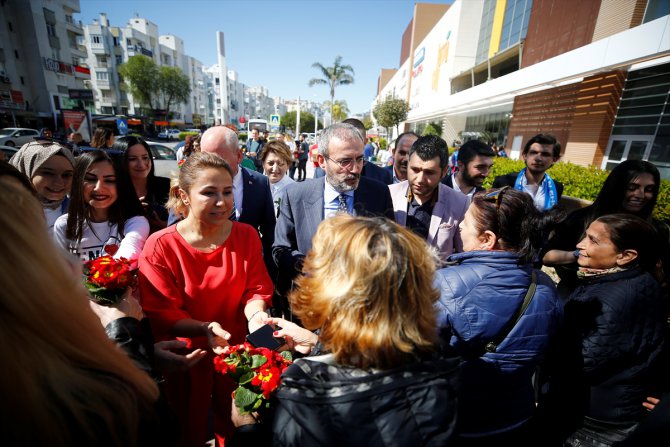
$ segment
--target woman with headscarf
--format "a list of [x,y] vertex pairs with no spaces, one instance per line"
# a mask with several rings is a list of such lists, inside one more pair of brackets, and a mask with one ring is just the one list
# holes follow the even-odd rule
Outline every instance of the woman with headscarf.
[[11,158],[10,163],[29,178],[36,190],[44,211],[48,231],[52,233],[55,220],[68,211],[69,201],[68,195],[72,184],[74,158],[69,149],[59,143],[50,141],[32,141],[22,146],[20,150]]

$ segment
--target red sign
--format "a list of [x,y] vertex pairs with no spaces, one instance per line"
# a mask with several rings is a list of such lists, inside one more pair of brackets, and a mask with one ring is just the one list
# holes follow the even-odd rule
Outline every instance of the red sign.
[[74,71],[85,74],[90,75],[90,69],[87,68],[82,66],[76,65],[74,67]]
[[142,123],[142,121],[138,119],[128,119],[127,124],[130,125],[141,125]]
[[169,123],[166,121],[156,121],[155,120],[154,125],[159,126],[168,126]]
[[68,129],[68,134],[75,133],[80,133],[84,141],[90,141],[90,130],[87,116],[87,112],[74,110],[63,110],[62,114],[65,128]]
[[17,104],[22,104],[24,103],[24,99],[23,95],[21,91],[11,90],[10,91],[12,102],[13,102]]
[[246,121],[245,117],[240,117],[238,121],[242,124],[246,122]]

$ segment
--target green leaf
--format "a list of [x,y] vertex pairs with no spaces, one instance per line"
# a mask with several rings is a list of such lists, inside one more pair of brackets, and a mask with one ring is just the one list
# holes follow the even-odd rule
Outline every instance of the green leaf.
[[235,392],[235,405],[239,408],[241,413],[244,414],[252,412],[256,403],[262,395],[253,392],[243,387],[238,387]]
[[267,358],[265,356],[256,354],[257,355],[253,355],[251,363],[251,369],[255,369],[260,367],[267,362]]
[[290,361],[293,361],[293,357],[290,351],[286,350],[288,351],[283,351],[280,353],[281,357]]
[[240,377],[239,381],[239,385],[245,385],[251,382],[252,379],[254,378],[255,374],[253,371],[249,371]]

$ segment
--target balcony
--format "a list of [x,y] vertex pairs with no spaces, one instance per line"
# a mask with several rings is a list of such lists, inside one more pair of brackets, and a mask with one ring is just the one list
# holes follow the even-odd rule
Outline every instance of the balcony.
[[74,33],[79,35],[83,35],[84,34],[83,25],[81,21],[79,20],[74,20],[71,16],[67,15],[66,14],[66,19],[65,21],[66,25],[66,29]]
[[94,54],[108,54],[108,52],[106,46],[102,43],[92,43],[90,44],[91,52]]

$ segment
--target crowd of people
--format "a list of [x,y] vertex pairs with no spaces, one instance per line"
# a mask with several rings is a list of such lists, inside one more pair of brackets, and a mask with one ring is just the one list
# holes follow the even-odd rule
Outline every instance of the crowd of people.
[[[156,177],[149,146],[141,137],[94,135],[96,149],[77,154],[55,141],[39,140],[24,145],[8,163],[0,162],[2,217],[1,299],[6,370],[0,385],[5,398],[3,438],[10,445],[148,445],[203,446],[213,437],[218,445],[369,445],[490,446],[504,443],[519,446],[600,446],[661,445],[669,433],[670,380],[668,283],[670,236],[667,225],[652,216],[660,191],[660,173],[651,162],[627,160],[614,167],[593,204],[569,213],[560,207],[564,186],[546,172],[560,157],[561,145],[550,133],[529,138],[521,153],[525,169],[495,178],[492,190],[482,187],[500,150],[473,139],[460,146],[452,170],[446,142],[441,137],[401,133],[392,145],[390,166],[380,167],[372,162],[376,149],[359,120],[349,119],[324,129],[314,149],[302,137],[291,146],[285,135],[271,141],[254,131],[243,154],[235,129],[218,125],[185,142],[176,179]],[[233,381],[215,371],[213,358],[266,324],[295,356],[264,415],[240,415],[232,399]],[[89,300],[82,281],[82,263],[104,255],[129,259],[138,270],[138,287],[127,290],[119,304],[104,306]],[[313,178],[307,178],[305,166],[309,158],[319,165]],[[558,273],[558,285],[545,271],[549,266]]]

